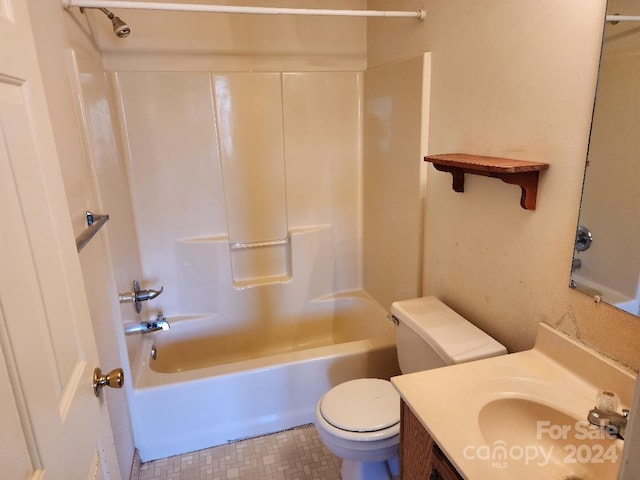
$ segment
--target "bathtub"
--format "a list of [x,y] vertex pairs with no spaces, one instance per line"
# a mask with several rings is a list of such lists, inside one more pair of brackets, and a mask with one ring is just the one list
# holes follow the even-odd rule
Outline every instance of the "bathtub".
[[[257,321],[252,329],[239,332],[216,332],[216,316],[168,318],[172,329],[146,335],[134,373],[134,394],[132,400],[132,417],[135,440],[142,462],[197,450],[241,439],[265,434],[313,422],[315,406],[320,396],[334,386],[350,379],[365,377],[388,378],[398,373],[393,325],[386,317],[388,313],[363,292],[353,291],[308,302],[300,319]],[[156,352],[156,360],[151,358],[152,346]]]
[[638,290],[637,298],[633,298],[625,295],[615,290],[587,278],[585,278],[574,272],[572,275],[572,280],[574,284],[573,288],[594,298],[598,297],[603,301],[615,307],[634,315],[640,315],[640,287]]

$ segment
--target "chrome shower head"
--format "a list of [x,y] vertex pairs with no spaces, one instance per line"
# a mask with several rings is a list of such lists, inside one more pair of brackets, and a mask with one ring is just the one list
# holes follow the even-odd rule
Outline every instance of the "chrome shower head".
[[123,21],[119,17],[115,16],[112,12],[105,8],[99,8],[102,12],[106,14],[109,19],[111,20],[114,32],[117,37],[121,38],[125,38],[130,34],[131,30],[129,26]]
[[112,19],[111,18],[114,31],[117,37],[121,38],[125,38],[129,35],[131,31],[129,26],[117,16]]

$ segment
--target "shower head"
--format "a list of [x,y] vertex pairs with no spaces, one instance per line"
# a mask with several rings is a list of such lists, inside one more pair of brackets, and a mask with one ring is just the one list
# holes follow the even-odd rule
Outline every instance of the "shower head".
[[125,38],[129,35],[131,31],[129,26],[117,16],[112,19],[111,18],[114,31],[117,37],[121,38]]
[[115,16],[112,12],[105,8],[99,8],[111,21],[115,35],[120,38],[125,38],[130,34],[131,30],[129,26],[123,21],[119,17]]

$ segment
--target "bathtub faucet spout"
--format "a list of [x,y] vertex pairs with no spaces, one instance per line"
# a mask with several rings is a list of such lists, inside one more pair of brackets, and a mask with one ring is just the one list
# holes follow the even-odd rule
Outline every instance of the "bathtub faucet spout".
[[148,333],[160,330],[169,330],[170,325],[166,319],[160,311],[157,315],[156,319],[147,322],[143,322],[125,325],[125,335],[136,333]]

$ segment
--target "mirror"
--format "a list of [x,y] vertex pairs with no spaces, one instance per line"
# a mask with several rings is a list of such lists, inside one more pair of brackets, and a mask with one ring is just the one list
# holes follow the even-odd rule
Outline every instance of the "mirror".
[[[640,314],[640,175],[640,3],[627,0],[609,0],[603,47],[582,200],[571,275],[571,287],[635,315]],[[616,14],[636,17],[617,22],[610,22]]]

